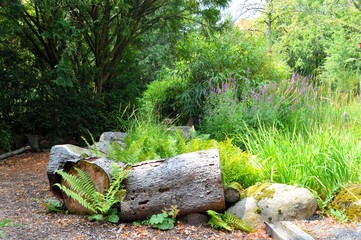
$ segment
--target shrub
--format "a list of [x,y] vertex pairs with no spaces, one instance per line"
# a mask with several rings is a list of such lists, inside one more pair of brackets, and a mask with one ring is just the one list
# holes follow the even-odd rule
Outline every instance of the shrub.
[[[265,80],[278,79],[286,75],[285,69],[277,65],[267,54],[267,50],[264,42],[257,38],[248,39],[244,34],[239,31],[225,32],[208,38],[194,34],[179,42],[177,49],[179,58],[173,68],[165,68],[159,73],[157,81],[149,85],[143,96],[142,101],[143,105],[150,106],[154,110],[160,109],[159,113],[161,118],[170,117],[174,118],[178,116],[183,120],[192,117],[199,117],[203,112],[203,107],[205,99],[202,91],[209,86],[209,79],[213,80],[214,84],[219,84],[232,73],[232,78],[242,79],[243,78],[247,85],[252,86]],[[240,92],[246,85],[239,85]],[[164,109],[168,111],[161,111]]]
[[299,74],[294,74],[289,81],[271,82],[259,87],[250,89],[249,91],[239,91],[239,87],[244,80],[239,81],[234,78],[232,80],[228,79],[220,85],[215,87],[211,82],[209,89],[204,91],[206,98],[204,112],[202,116],[201,129],[202,133],[209,133],[214,138],[218,140],[222,140],[226,137],[233,137],[237,135],[245,133],[247,128],[256,129],[261,125],[266,126],[274,126],[286,127],[292,122],[292,118],[303,116],[303,111],[309,111],[314,108],[314,99],[316,99],[316,90],[307,78],[301,78]]

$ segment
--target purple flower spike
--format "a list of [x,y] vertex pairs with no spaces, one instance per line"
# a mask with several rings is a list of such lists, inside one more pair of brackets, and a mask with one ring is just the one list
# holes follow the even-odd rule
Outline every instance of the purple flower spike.
[[222,87],[224,92],[225,91],[227,90],[227,82],[225,82]]
[[301,90],[300,89],[300,94],[303,94],[305,92],[305,88],[303,86]]
[[302,84],[305,84],[308,79],[309,78],[305,77],[302,79]]
[[245,107],[244,106],[243,112],[246,113],[247,112],[247,108]]
[[274,90],[278,89],[277,88],[277,84],[278,83],[274,82]]
[[251,73],[249,66],[247,69],[247,73],[250,74],[250,71]]

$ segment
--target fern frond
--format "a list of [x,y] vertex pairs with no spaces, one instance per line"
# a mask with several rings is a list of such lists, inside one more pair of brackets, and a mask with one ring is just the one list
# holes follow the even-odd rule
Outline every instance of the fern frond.
[[54,184],[54,185],[58,187],[68,196],[78,202],[85,208],[90,210],[94,212],[96,212],[96,210],[90,202],[81,195],[78,193],[58,183]]
[[125,190],[121,189],[121,183],[127,176],[127,171],[123,169],[116,165],[112,165],[113,170],[111,174],[112,180],[110,187],[106,189],[105,194],[103,194],[97,190],[92,180],[88,174],[84,171],[78,168],[74,168],[78,174],[73,175],[62,171],[56,171],[63,179],[64,181],[68,183],[69,187],[59,184],[60,183],[54,184],[68,196],[81,204],[85,208],[90,210],[96,214],[101,214],[106,217],[113,206],[113,205],[122,201],[125,195]]
[[94,184],[94,183],[88,174],[84,171],[78,168],[75,168],[76,172],[77,170],[78,178],[78,184],[74,185],[72,185],[72,188],[80,194],[82,194],[90,199],[92,199],[96,196],[94,195],[97,191],[97,190]]
[[64,181],[68,182],[69,185],[72,190],[85,198],[92,199],[93,195],[97,190],[93,182],[86,172],[78,168],[75,168],[76,172],[77,170],[77,175],[70,174],[63,171],[56,171],[63,179]]
[[236,215],[228,213],[229,212],[224,212],[222,219],[234,229],[239,230],[241,230],[247,232],[251,232],[253,231],[252,227],[251,227],[245,222],[237,217]]
[[120,196],[124,195],[122,191],[122,194],[120,194],[121,188],[121,182],[127,177],[128,173],[127,171],[122,169],[119,166],[115,165],[112,167],[114,168],[112,178],[112,182],[110,186],[107,190],[105,194],[105,198],[106,206],[109,206],[109,208],[115,204],[121,202],[122,200],[123,199],[118,196]]
[[208,223],[209,223],[212,228],[216,228],[225,229],[229,231],[232,231],[232,227],[222,219],[222,215],[212,210],[208,210],[207,213],[211,218],[210,219]]

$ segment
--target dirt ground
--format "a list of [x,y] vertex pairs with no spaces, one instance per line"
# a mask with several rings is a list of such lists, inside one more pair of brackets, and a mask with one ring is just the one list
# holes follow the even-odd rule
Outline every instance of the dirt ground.
[[[87,239],[203,239],[271,239],[267,234],[263,227],[250,234],[240,231],[226,232],[212,229],[207,226],[192,226],[177,222],[176,226],[172,229],[167,231],[162,231],[151,228],[147,226],[135,226],[130,223],[111,224],[109,223],[89,222],[87,217],[68,214],[47,214],[47,210],[36,201],[53,197],[52,196],[46,174],[46,170],[49,154],[47,153],[27,153],[6,159],[0,162],[0,221],[9,218],[16,226],[1,227],[0,230],[10,239],[32,240],[35,239],[65,239],[69,240],[74,239],[80,240]],[[330,218],[322,218],[322,219],[311,221],[297,221],[296,224],[317,239],[361,239],[361,225],[356,223],[350,224],[341,224]]]

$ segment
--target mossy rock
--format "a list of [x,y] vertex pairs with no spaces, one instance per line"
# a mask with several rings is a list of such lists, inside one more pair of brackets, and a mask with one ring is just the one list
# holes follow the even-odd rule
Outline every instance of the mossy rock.
[[346,217],[350,220],[355,221],[361,220],[361,184],[351,184],[346,186],[340,191],[332,202],[331,205],[332,208],[340,211],[345,212]]
[[251,226],[256,229],[263,225],[266,222],[292,221],[296,219],[308,219],[314,214],[318,206],[316,198],[313,195],[308,189],[284,184],[272,183],[264,183],[252,186],[246,189],[242,199],[229,208],[228,208],[227,212],[235,215]]
[[247,197],[253,197],[258,202],[263,199],[266,198],[271,198],[273,197],[275,193],[275,189],[271,188],[269,188],[271,185],[271,183],[264,183],[260,184],[257,184],[252,186],[248,188],[247,189],[242,197],[242,198]]

